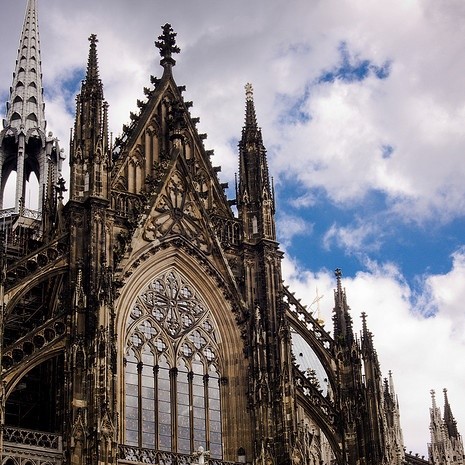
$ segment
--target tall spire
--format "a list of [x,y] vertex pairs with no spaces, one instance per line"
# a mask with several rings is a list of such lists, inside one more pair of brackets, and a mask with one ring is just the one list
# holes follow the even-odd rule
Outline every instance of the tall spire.
[[25,133],[32,129],[38,129],[45,132],[46,126],[44,111],[43,93],[41,67],[40,44],[38,24],[38,17],[36,0],[28,0],[26,12],[19,45],[15,71],[13,77],[9,103],[7,105],[7,114],[4,124],[5,128],[10,127],[18,129],[23,128]]
[[16,170],[16,181],[14,213],[22,216],[30,214],[25,208],[26,186],[32,173],[36,176],[39,185],[38,200],[38,211],[42,212],[45,202],[50,202],[55,195],[56,184],[61,176],[61,165],[63,158],[58,145],[58,140],[54,138],[52,133],[45,134],[46,126],[44,108],[41,64],[41,56],[38,21],[37,0],[28,0],[20,41],[7,110],[6,118],[2,121],[4,128],[0,133],[0,208],[3,208],[4,189],[11,172]]
[[239,144],[240,162],[239,185],[237,195],[237,203],[240,215],[244,222],[244,228],[246,239],[254,241],[262,238],[276,240],[274,216],[275,210],[273,194],[268,169],[266,150],[263,144],[261,130],[257,125],[252,86],[249,82],[245,87],[246,93],[246,103],[245,124],[242,130],[242,136]]

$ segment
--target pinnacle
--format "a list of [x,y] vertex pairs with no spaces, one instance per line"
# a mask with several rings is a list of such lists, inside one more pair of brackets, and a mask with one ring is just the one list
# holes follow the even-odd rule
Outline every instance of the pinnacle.
[[444,397],[444,420],[450,437],[458,437],[458,433],[455,419],[454,418],[448,399],[447,393],[447,389],[443,389]]
[[432,400],[432,405],[433,409],[436,409],[437,407],[435,395],[435,390],[433,389],[431,390],[430,391],[430,392]]
[[97,53],[97,44],[98,40],[96,34],[92,34],[89,38],[90,46],[87,70],[86,78],[87,82],[100,79],[99,78],[98,62]]
[[336,278],[337,284],[336,292],[337,298],[339,303],[342,304],[343,295],[342,286],[342,271],[340,268],[336,268],[334,273]]
[[245,125],[245,129],[257,129],[257,123],[254,103],[253,96],[253,89],[252,84],[248,83],[245,85],[246,97],[246,106]]
[[336,268],[335,271],[335,275],[337,279],[337,285],[338,289],[342,287],[341,286],[342,270],[340,268]]

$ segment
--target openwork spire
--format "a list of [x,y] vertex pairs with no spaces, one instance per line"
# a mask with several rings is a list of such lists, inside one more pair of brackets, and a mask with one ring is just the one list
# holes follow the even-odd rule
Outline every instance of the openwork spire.
[[257,124],[257,118],[255,114],[255,107],[253,97],[253,91],[252,84],[248,83],[245,86],[245,123],[242,129],[242,137],[239,143],[239,147],[241,150],[241,163],[249,174],[254,174],[258,177],[252,181],[258,191],[260,197],[265,191],[271,199],[271,186],[268,171],[268,162],[266,156],[266,151],[262,141],[262,134],[260,129]]
[[[33,207],[35,211],[41,212],[45,206],[44,201],[52,202],[56,192],[56,183],[59,179],[63,157],[58,145],[58,140],[54,138],[52,133],[46,134],[46,123],[44,109],[39,31],[38,23],[37,0],[28,0],[21,35],[7,110],[6,118],[3,122],[4,128],[1,133],[0,137],[9,141],[0,147],[0,169],[1,185],[5,186],[12,171],[16,171],[16,180],[14,210],[14,214],[28,215],[30,210],[26,198],[28,189],[27,184],[32,173],[37,179],[39,184],[38,205]],[[6,192],[0,192],[0,209],[3,205],[3,197]],[[40,226],[45,228],[46,221]]]
[[177,62],[173,59],[172,54],[179,53],[180,49],[176,44],[175,38],[177,34],[173,30],[172,26],[167,22],[162,28],[163,33],[158,37],[158,41],[155,41],[155,45],[159,50],[160,54],[162,58],[160,63],[166,70],[170,70],[173,65]]
[[4,124],[5,128],[10,127],[18,129],[22,129],[26,132],[31,129],[36,128],[45,132],[46,124],[44,111],[40,48],[37,7],[36,0],[28,0],[25,17],[22,30],[15,71],[12,84],[9,103],[7,105],[7,115]]

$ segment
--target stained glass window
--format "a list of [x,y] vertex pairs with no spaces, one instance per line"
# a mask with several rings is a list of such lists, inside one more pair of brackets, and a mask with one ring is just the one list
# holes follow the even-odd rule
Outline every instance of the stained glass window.
[[131,446],[190,454],[201,446],[210,451],[212,458],[222,458],[222,442],[219,367],[216,326],[208,307],[188,280],[176,271],[171,270],[151,281],[136,299],[127,321],[125,368],[125,443]]

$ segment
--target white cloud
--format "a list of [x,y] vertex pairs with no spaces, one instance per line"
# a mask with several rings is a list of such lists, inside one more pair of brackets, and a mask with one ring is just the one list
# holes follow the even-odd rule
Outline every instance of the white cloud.
[[[99,38],[98,50],[101,74],[110,108],[110,126],[116,135],[149,84],[149,74],[160,75],[159,58],[153,42],[160,33],[159,25],[172,22],[182,49],[174,73],[178,84],[187,84],[186,100],[193,100],[192,116],[201,116],[200,132],[208,131],[207,148],[216,148],[214,163],[223,165],[222,179],[233,183],[238,158],[230,142],[239,138],[244,112],[244,83],[250,80],[254,85],[257,114],[269,155],[270,169],[277,181],[300,187],[301,197],[295,200],[294,207],[313,205],[322,190],[335,203],[353,208],[362,204],[371,190],[385,195],[390,212],[408,222],[423,222],[426,218],[443,222],[465,214],[465,165],[462,158],[465,145],[465,94],[463,90],[465,34],[465,6],[462,0],[394,0],[390,2],[368,2],[360,0],[294,1],[291,7],[283,0],[181,2],[153,0],[138,0],[137,5],[121,0],[80,1],[50,0],[40,7],[43,72],[48,90],[85,68],[88,50],[87,36],[95,32]],[[394,264],[381,266],[366,259],[368,272],[343,280],[355,315],[366,310],[384,370],[393,369],[399,393],[407,449],[422,451],[428,438],[428,389],[447,386],[460,429],[465,432],[465,412],[458,400],[465,379],[458,354],[463,354],[463,301],[464,253],[457,251],[449,274],[423,277],[423,294],[438,311],[434,318],[425,319],[412,306],[412,300],[421,303]],[[310,304],[318,287],[328,327],[331,320],[333,278],[328,270],[310,271],[311,263],[298,266],[287,257],[283,264],[284,275],[294,291]],[[339,45],[343,40],[354,57],[370,60],[379,67],[390,60],[392,73],[382,81],[371,75],[362,82],[314,84],[318,76],[340,64]],[[23,11],[17,2],[4,2],[0,55],[0,95],[6,93],[10,85]],[[367,242],[379,237],[377,226],[368,226],[362,218],[351,227],[336,225],[327,234],[328,245],[336,243],[354,251],[366,251]],[[63,97],[55,94],[46,103],[48,126],[66,145],[73,117],[63,111]],[[282,115],[303,96],[302,108],[312,119],[284,125]],[[293,219],[287,240],[302,232],[311,221]],[[383,158],[383,146],[393,146],[392,154]]]
[[[463,369],[463,355],[465,351],[465,320],[463,313],[465,266],[465,251],[454,253],[452,269],[447,274],[427,276],[423,292],[433,297],[437,312],[434,317],[424,318],[421,310],[413,305],[414,291],[409,287],[398,268],[393,263],[381,264],[373,262],[369,263],[369,271],[357,273],[354,278],[342,278],[354,323],[355,331],[361,331],[360,313],[367,312],[367,325],[374,335],[374,343],[377,350],[384,376],[392,370],[400,405],[401,420],[406,448],[427,456],[426,443],[429,439],[429,408],[431,403],[429,391],[434,388],[438,394],[446,387],[449,391],[449,398],[460,431],[465,428],[465,406],[461,400],[461,394],[465,380],[465,373]],[[283,274],[285,282],[308,307],[315,298],[316,290],[325,297],[320,301],[321,312],[328,331],[332,330],[331,316],[334,303],[332,290],[335,286],[335,279],[329,270],[312,271],[302,266],[290,257],[286,256],[283,263]]]
[[465,302],[465,249],[461,249],[453,254],[453,258],[452,269],[447,273],[442,275],[428,276],[425,283],[429,291],[433,304],[439,309],[441,315],[449,320],[452,326],[452,330],[450,335],[452,339],[465,345],[465,313],[463,309],[463,302]]
[[313,228],[313,224],[306,221],[300,217],[284,213],[279,214],[277,222],[277,234],[281,241],[284,246],[288,245],[293,238],[298,235],[303,235],[307,236],[312,234]]
[[364,222],[357,218],[354,224],[349,226],[341,226],[334,222],[323,236],[323,247],[329,250],[334,243],[347,254],[361,254],[364,256],[369,252],[379,249],[383,234],[381,228],[375,223]]

